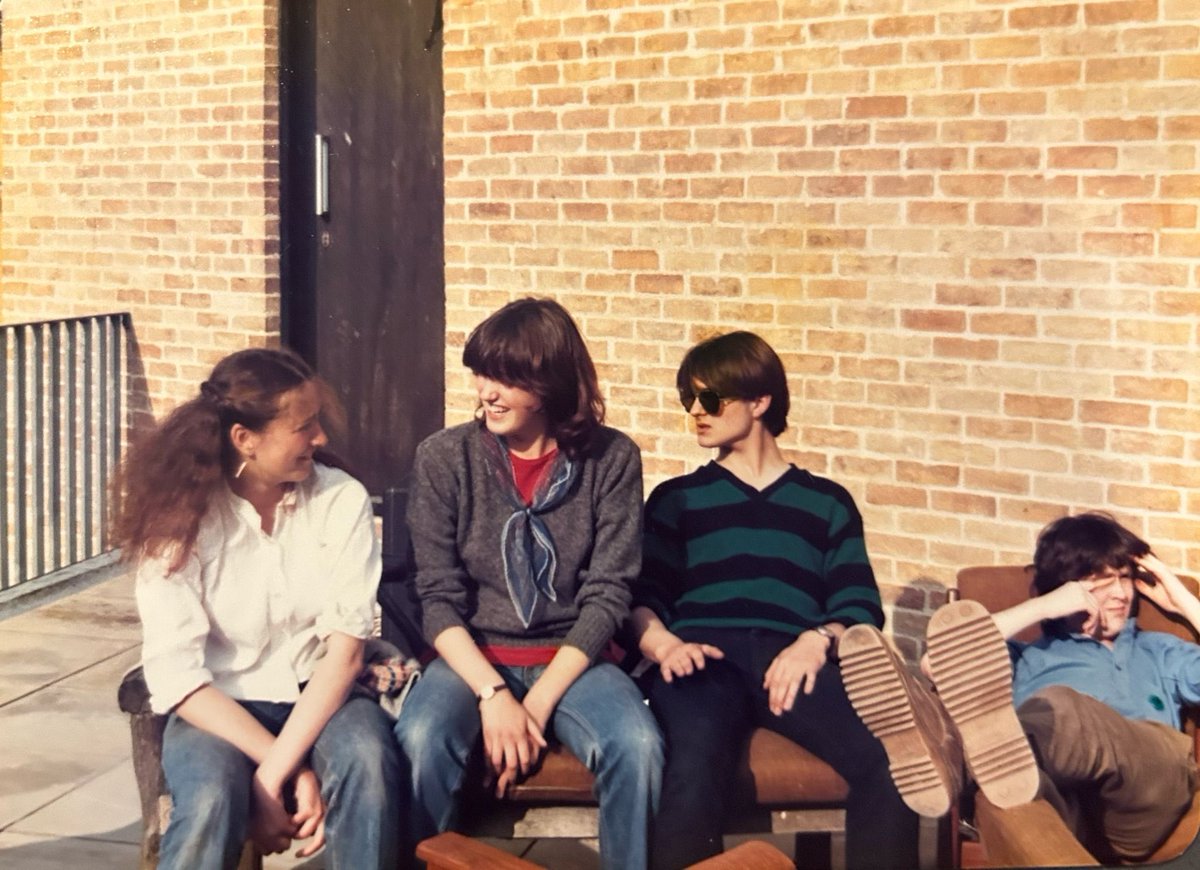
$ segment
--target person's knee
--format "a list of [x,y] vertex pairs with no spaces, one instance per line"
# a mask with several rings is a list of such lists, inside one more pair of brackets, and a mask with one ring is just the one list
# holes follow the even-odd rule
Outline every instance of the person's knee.
[[642,717],[627,730],[624,736],[625,752],[651,763],[657,763],[660,767],[664,756],[664,739],[658,726],[652,718],[648,717]]
[[603,753],[612,764],[644,772],[661,772],[665,758],[665,745],[663,737],[657,725],[650,716],[637,718],[625,724],[613,734]]
[[186,788],[171,790],[172,801],[171,818],[177,824],[186,824],[200,826],[207,830],[230,830],[235,838],[238,831],[244,831],[250,808],[249,787],[215,777],[196,780]]
[[1065,686],[1055,685],[1040,689],[1024,701],[1017,710],[1017,715],[1023,729],[1035,747],[1053,742],[1072,742],[1078,740],[1079,729],[1087,724],[1086,717],[1081,715],[1080,707],[1082,696],[1075,690]]
[[343,782],[350,788],[383,796],[390,790],[396,789],[400,783],[400,749],[392,735],[387,718],[375,704],[364,699],[358,699],[342,709],[318,740],[314,752],[327,777]]
[[176,726],[169,729],[164,740],[162,765],[174,807],[173,816],[187,815],[202,819],[237,819],[244,816],[249,809],[250,781],[253,772],[253,764],[248,757],[227,741],[183,723],[172,723]]
[[459,720],[431,707],[406,704],[394,728],[394,734],[401,754],[416,768],[439,764],[443,761],[452,761],[460,765],[465,763],[472,749],[479,730],[477,724]]

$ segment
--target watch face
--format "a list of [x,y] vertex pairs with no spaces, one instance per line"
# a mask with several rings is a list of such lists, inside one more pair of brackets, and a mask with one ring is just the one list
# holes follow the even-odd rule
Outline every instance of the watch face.
[[494,686],[489,685],[482,688],[479,694],[479,700],[487,700],[494,696],[496,692],[496,690]]

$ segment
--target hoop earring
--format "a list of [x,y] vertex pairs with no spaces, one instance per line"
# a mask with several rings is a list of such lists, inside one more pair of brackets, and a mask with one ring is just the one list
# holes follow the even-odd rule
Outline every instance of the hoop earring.
[[247,461],[243,460],[238,467],[233,475],[235,479],[240,478],[244,471],[247,466]]

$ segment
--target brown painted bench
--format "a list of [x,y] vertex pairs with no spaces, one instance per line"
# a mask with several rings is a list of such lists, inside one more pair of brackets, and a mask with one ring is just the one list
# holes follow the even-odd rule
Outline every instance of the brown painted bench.
[[[743,753],[736,782],[731,785],[740,797],[741,810],[729,818],[726,833],[797,834],[824,833],[830,837],[830,862],[833,870],[845,867],[844,835],[846,783],[832,768],[792,742],[764,728],[754,731]],[[490,797],[479,784],[464,804],[464,831],[470,835],[506,838],[595,838],[598,831],[592,774],[564,748],[553,745],[537,772],[513,789],[512,794],[500,800]],[[139,667],[127,674],[118,692],[120,708],[130,715],[134,770],[137,780],[143,820],[141,870],[156,868],[160,840],[169,812],[169,802],[160,762],[165,717],[150,712],[148,693]],[[922,831],[922,866],[931,867],[937,864],[937,825],[925,822]],[[261,865],[252,849],[247,848],[241,867],[245,870]]]
[[[846,783],[829,765],[785,738],[765,729],[756,729],[744,750],[735,783],[738,811],[728,819],[726,834],[828,834],[831,869],[840,870],[845,866],[844,803],[848,790]],[[476,782],[463,803],[463,830],[470,835],[506,838],[595,838],[599,832],[592,774],[563,747],[552,745],[538,770],[503,799],[491,798]],[[120,708],[130,715],[133,757],[143,815],[142,870],[155,868],[161,835],[170,806],[160,765],[164,717],[152,713],[140,667],[127,674],[118,693]],[[383,530],[384,577],[380,587],[383,636],[407,652],[416,653],[421,640],[411,590],[407,589],[408,539],[403,517],[403,490],[394,488],[385,494]],[[921,835],[922,868],[938,864],[938,823],[923,820]],[[254,867],[257,857],[249,848],[243,858],[243,868]]]
[[[447,832],[428,839],[418,845],[417,856],[427,863],[427,870],[477,870],[485,867],[489,870],[543,870],[542,865],[511,855],[492,846],[453,832]],[[747,841],[720,855],[694,865],[688,870],[791,870],[794,866],[792,860],[770,844],[760,841]]]

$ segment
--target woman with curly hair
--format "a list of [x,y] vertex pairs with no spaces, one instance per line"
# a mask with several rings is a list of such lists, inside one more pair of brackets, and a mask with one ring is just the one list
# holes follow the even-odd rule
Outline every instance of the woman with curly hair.
[[229,355],[217,364],[195,398],[182,404],[130,451],[115,485],[119,500],[113,529],[126,558],[137,562],[136,595],[143,631],[143,668],[154,711],[169,714],[161,757],[174,808],[161,845],[162,868],[233,868],[248,834],[264,853],[283,852],[294,839],[313,838],[302,854],[312,854],[328,840],[331,867],[394,868],[399,858],[400,763],[388,718],[376,703],[348,693],[361,668],[364,640],[373,629],[373,603],[382,565],[368,496],[361,484],[321,454],[327,441],[320,415],[338,411],[331,392],[301,358],[285,350],[249,349]]
[[639,449],[627,436],[602,425],[604,411],[593,362],[569,313],[552,300],[526,298],[508,304],[482,322],[468,337],[462,361],[474,374],[478,400],[477,419],[430,436],[417,449],[408,513],[425,634],[439,654],[410,693],[395,730],[412,768],[414,840],[451,827],[471,755],[482,740],[484,760],[500,793],[535,767],[552,733],[595,773],[600,813],[600,857],[604,867],[632,870],[646,866],[648,825],[658,796],[662,758],[661,736],[633,681],[603,654],[628,613],[631,584],[640,566],[641,467]]

